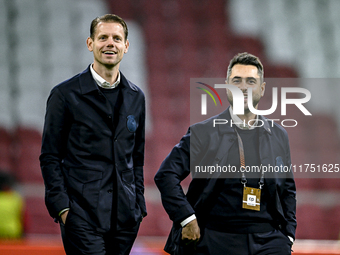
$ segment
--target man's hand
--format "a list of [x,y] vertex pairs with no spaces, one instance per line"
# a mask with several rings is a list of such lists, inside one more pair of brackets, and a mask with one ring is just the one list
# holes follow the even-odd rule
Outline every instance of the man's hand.
[[182,239],[185,243],[187,245],[193,242],[198,242],[200,238],[200,229],[197,222],[197,219],[195,219],[193,220],[183,227],[182,232]]
[[60,215],[63,225],[64,224],[66,223],[67,216],[69,211],[68,210],[64,212]]

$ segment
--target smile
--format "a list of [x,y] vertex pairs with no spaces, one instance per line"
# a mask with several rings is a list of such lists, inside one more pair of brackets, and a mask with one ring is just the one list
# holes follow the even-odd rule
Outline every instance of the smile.
[[113,55],[118,54],[116,52],[112,51],[103,51],[103,53],[109,55]]

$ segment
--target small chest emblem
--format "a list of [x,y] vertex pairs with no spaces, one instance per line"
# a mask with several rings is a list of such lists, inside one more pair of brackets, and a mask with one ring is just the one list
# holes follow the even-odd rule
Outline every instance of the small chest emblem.
[[282,157],[281,156],[277,156],[279,157],[276,157],[276,166],[280,166],[278,167],[284,166]]
[[130,116],[127,116],[127,129],[131,132],[135,132],[137,128],[137,124],[135,118],[136,117],[132,115],[128,115]]

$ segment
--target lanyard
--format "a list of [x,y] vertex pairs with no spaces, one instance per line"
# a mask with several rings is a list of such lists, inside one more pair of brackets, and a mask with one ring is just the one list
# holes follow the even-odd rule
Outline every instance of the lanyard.
[[[241,182],[244,186],[245,187],[246,187],[247,179],[246,180],[245,169],[246,171],[245,164],[245,160],[243,143],[241,138],[235,127],[236,134],[237,133],[239,149],[240,159],[240,169],[242,173]],[[261,175],[259,183],[259,189],[263,189],[262,188],[264,184],[264,171],[262,167]]]

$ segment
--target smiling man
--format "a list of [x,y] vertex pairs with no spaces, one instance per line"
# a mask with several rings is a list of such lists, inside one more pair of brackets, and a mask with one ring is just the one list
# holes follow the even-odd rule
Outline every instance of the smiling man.
[[[173,227],[164,250],[173,255],[209,255],[213,254],[252,255],[291,255],[291,246],[295,238],[296,220],[296,192],[294,179],[292,173],[266,173],[260,171],[251,173],[245,172],[246,167],[259,170],[263,166],[282,167],[291,165],[290,152],[287,133],[279,124],[269,125],[264,117],[251,112],[248,107],[248,89],[252,90],[254,108],[257,108],[260,100],[264,95],[266,85],[263,81],[263,65],[257,57],[248,53],[240,53],[231,60],[228,69],[226,83],[236,87],[244,93],[244,114],[238,115],[233,113],[234,98],[229,90],[227,91],[230,107],[218,115],[190,127],[187,133],[173,149],[163,162],[155,177],[155,181],[161,194],[163,205],[173,223]],[[238,169],[226,174],[216,172],[209,178],[192,171],[192,179],[187,194],[183,192],[181,181],[185,179],[196,166],[217,166]],[[215,119],[223,119],[235,125],[213,125]],[[263,121],[263,125],[256,124]]]
[[145,98],[141,89],[128,80],[119,70],[120,63],[129,48],[128,29],[124,20],[112,13],[93,19],[90,29],[90,36],[86,41],[89,51],[93,53],[94,61],[85,71],[61,83],[53,88],[47,102],[47,106],[40,159],[42,172],[45,184],[45,199],[47,208],[51,216],[60,224],[63,242],[66,253],[71,255],[86,254],[129,254],[137,234],[140,223],[146,215],[143,178],[145,130]]

